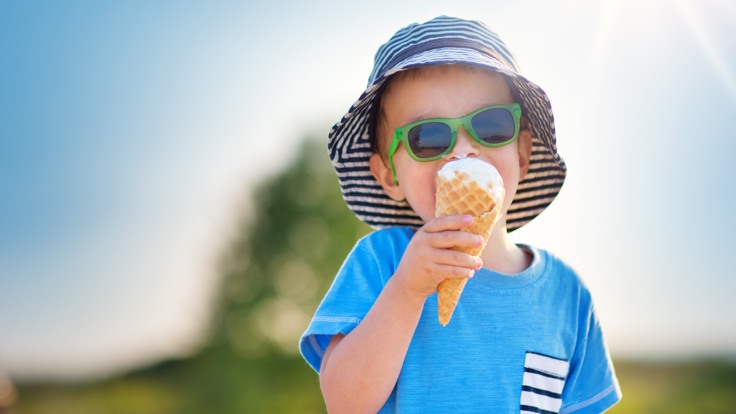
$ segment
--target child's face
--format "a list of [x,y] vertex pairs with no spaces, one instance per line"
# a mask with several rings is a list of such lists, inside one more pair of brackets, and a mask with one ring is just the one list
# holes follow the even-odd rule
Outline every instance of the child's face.
[[455,65],[422,68],[419,73],[395,79],[382,98],[385,117],[378,139],[383,140],[379,146],[384,154],[374,154],[371,159],[371,170],[388,195],[395,200],[406,200],[425,222],[435,216],[435,177],[439,169],[449,161],[463,156],[476,157],[492,164],[502,176],[506,193],[501,220],[505,220],[505,214],[514,197],[518,184],[528,168],[531,146],[531,136],[529,130],[522,130],[517,140],[503,147],[491,148],[483,146],[476,142],[464,128],[459,128],[456,145],[452,151],[443,159],[427,162],[418,162],[410,157],[402,144],[393,157],[398,184],[394,183],[393,176],[385,161],[387,157],[386,151],[396,128],[419,120],[431,118],[452,118],[466,115],[484,106],[513,103],[513,99],[503,76],[492,72]]

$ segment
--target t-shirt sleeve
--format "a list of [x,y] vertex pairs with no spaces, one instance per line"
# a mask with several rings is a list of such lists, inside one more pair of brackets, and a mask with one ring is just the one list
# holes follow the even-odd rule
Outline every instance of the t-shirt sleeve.
[[384,263],[378,260],[375,250],[370,247],[370,243],[363,240],[356,245],[343,264],[331,286],[318,308],[308,327],[300,339],[299,346],[301,354],[304,358],[315,371],[319,372],[324,353],[333,335],[340,333],[346,335],[358,325],[373,305],[390,275]]
[[572,359],[568,376],[562,396],[563,404],[559,413],[602,413],[619,401],[622,396],[620,389],[599,321],[591,304],[582,316],[576,349]]

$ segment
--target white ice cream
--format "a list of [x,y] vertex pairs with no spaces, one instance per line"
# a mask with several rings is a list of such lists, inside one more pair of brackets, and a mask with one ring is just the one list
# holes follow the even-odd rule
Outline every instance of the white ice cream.
[[476,181],[484,188],[490,188],[493,194],[494,199],[502,197],[504,193],[503,181],[497,169],[492,165],[477,158],[462,158],[447,163],[438,171],[438,175],[442,176],[445,180],[451,180],[458,173],[463,173],[468,175],[470,179]]

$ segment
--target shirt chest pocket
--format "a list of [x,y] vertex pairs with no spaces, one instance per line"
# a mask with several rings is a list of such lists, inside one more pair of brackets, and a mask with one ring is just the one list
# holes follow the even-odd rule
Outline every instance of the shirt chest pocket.
[[520,413],[525,414],[531,413],[552,414],[559,412],[562,402],[562,393],[569,368],[569,362],[565,360],[533,352],[527,352],[525,359],[520,404]]

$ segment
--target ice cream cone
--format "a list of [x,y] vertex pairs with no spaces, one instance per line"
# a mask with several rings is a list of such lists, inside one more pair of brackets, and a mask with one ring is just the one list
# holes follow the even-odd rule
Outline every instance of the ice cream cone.
[[[467,214],[473,216],[473,223],[462,230],[483,236],[483,245],[475,248],[455,247],[454,250],[462,251],[478,257],[484,249],[499,215],[503,203],[504,191],[502,180],[497,170],[491,165],[475,158],[464,158],[446,164],[437,175],[436,184],[436,216]],[[468,279],[464,278],[450,278],[441,282],[438,287],[438,309],[439,321],[442,326],[446,326],[449,322]]]

